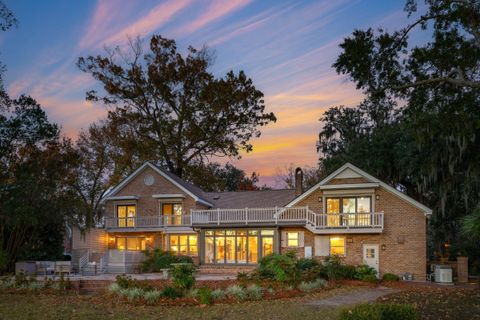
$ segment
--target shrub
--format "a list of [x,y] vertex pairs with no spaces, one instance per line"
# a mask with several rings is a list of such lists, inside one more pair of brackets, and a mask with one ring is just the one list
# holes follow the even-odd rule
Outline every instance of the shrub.
[[182,296],[182,294],[177,288],[169,286],[167,286],[162,290],[161,295],[164,297],[173,299],[178,298]]
[[44,288],[44,284],[42,282],[36,281],[31,281],[28,286],[28,289],[36,291],[35,290],[43,289]]
[[179,256],[175,255],[171,252],[167,251],[164,251],[160,249],[155,249],[152,251],[148,251],[150,250],[145,251],[145,260],[141,263],[140,268],[140,272],[159,272],[163,269],[170,268],[172,263],[193,263],[192,258],[187,256]]
[[241,300],[247,299],[246,298],[246,292],[244,288],[238,285],[232,285],[226,289],[226,294],[231,297]]
[[15,287],[15,282],[14,278],[10,277],[3,278],[0,284],[0,287],[4,289],[7,289]]
[[124,295],[130,301],[138,300],[144,296],[145,292],[145,291],[139,288],[129,288],[127,289],[122,289],[121,291],[123,296]]
[[305,282],[300,283],[299,288],[301,291],[306,292],[311,292],[319,289],[325,286],[326,282],[326,281],[322,279],[318,279],[313,281],[307,282],[303,281]]
[[391,273],[386,273],[384,274],[382,279],[385,281],[399,281],[399,276],[396,275]]
[[256,284],[252,284],[246,288],[246,295],[248,299],[253,300],[259,300],[262,298],[263,294],[263,290],[260,286]]
[[313,281],[317,279],[322,277],[326,277],[324,272],[322,266],[318,265],[311,268],[304,270],[301,274],[301,279],[304,281]]
[[343,320],[412,320],[416,319],[416,312],[414,308],[410,305],[392,304],[372,304],[366,303],[357,305],[350,309],[345,309],[342,311],[340,319]]
[[318,261],[312,258],[302,258],[297,261],[297,267],[300,271],[304,271],[309,270],[313,268],[318,267],[319,265]]
[[211,294],[214,301],[215,300],[220,300],[225,298],[226,296],[226,294],[224,290],[220,289],[214,289]]
[[115,282],[119,287],[123,289],[132,288],[140,288],[144,290],[144,291],[148,291],[153,290],[153,288],[148,281],[142,281],[134,279],[133,280],[131,276],[121,275],[117,275],[116,278],[116,282]]
[[265,276],[281,282],[295,283],[299,280],[300,276],[300,271],[297,267],[297,262],[294,252],[288,252],[284,254],[271,254],[263,258],[259,262],[259,267],[261,270],[261,274]]
[[195,288],[187,292],[186,296],[190,298],[197,298],[199,293],[199,289],[195,289]]
[[376,277],[377,271],[373,268],[367,265],[360,265],[356,267],[355,279],[361,280],[364,281],[371,281],[374,277],[376,280]]
[[355,279],[357,272],[357,270],[355,266],[353,265],[344,265],[342,266],[341,267],[341,278],[346,279]]
[[122,289],[122,287],[116,282],[112,283],[111,283],[108,288],[108,291],[116,294],[119,294]]
[[179,264],[175,265],[171,271],[171,274],[173,282],[178,288],[185,290],[191,289],[195,283],[195,279],[196,267],[192,264]]
[[147,304],[151,305],[156,303],[160,298],[162,295],[162,293],[160,291],[156,290],[150,290],[152,291],[148,291],[144,292],[143,298]]
[[212,304],[214,299],[212,294],[212,290],[208,287],[203,287],[198,290],[198,297],[201,304],[206,305],[210,305]]
[[344,276],[344,270],[341,258],[339,256],[335,255],[331,255],[326,257],[323,263],[323,269],[326,276],[329,280],[335,280],[342,279]]

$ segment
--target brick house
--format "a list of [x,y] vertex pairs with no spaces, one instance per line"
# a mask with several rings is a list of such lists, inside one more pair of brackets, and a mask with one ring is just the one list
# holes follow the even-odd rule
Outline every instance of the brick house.
[[223,268],[255,265],[262,257],[271,253],[293,250],[301,257],[314,257],[319,259],[334,254],[341,256],[347,264],[368,264],[376,269],[380,276],[386,273],[403,274],[409,272],[418,280],[424,280],[426,273],[426,220],[432,210],[349,163],[343,166],[304,193],[301,187],[302,173],[300,169],[296,169],[296,189],[234,192],[206,192],[147,161],[107,194],[104,200],[105,210],[105,228],[93,230],[82,236],[74,230],[72,252],[74,265],[80,270],[95,261],[99,272],[133,272],[143,257],[142,250],[160,248],[182,255],[191,255],[198,264],[218,268]]

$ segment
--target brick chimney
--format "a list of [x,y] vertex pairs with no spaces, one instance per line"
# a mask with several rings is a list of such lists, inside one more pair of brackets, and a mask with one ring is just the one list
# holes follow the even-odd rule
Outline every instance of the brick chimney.
[[303,192],[303,172],[301,168],[299,167],[298,166],[295,170],[295,196],[298,196],[302,194]]

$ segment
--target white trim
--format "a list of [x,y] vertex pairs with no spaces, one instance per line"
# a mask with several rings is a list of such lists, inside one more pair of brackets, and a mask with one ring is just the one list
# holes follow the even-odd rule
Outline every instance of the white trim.
[[286,205],[286,207],[291,207],[293,206],[311,194],[316,190],[325,185],[336,176],[347,168],[352,170],[356,172],[364,177],[372,183],[377,183],[381,187],[392,193],[407,202],[414,206],[423,211],[425,215],[432,215],[432,210],[414,199],[394,188],[374,177],[350,163],[346,163],[341,167],[328,176],[311,188],[298,197],[296,198]]
[[109,197],[105,199],[108,200],[137,200],[140,198],[137,196],[109,196]]
[[126,178],[113,189],[110,194],[109,198],[114,194],[120,190],[141,172],[148,166],[159,174],[164,178],[176,186],[195,200],[195,201],[211,207],[214,205],[208,202],[201,199],[197,196],[178,183],[166,174],[161,170],[149,162],[147,161]]
[[164,199],[181,198],[185,198],[185,195],[181,194],[155,194],[151,197],[158,199]]
[[353,196],[364,195],[368,195],[373,196],[376,190],[372,189],[356,189],[354,190],[347,190],[349,191],[341,190],[327,190],[323,191],[323,195],[326,196],[348,196],[352,195]]
[[346,189],[355,189],[370,188],[374,188],[379,187],[379,183],[361,183],[359,184],[343,184],[329,185],[325,185],[319,186],[319,189],[324,190]]

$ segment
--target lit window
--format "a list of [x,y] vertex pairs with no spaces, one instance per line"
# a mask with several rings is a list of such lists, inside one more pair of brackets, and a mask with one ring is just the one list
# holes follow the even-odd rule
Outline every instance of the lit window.
[[330,238],[330,255],[345,255],[345,238],[341,237],[334,237]]
[[141,251],[147,250],[146,249],[146,242],[145,238],[141,237],[117,237],[116,240],[116,246],[117,250]]
[[197,235],[170,235],[170,251],[176,255],[180,254],[181,255],[198,255],[197,242]]
[[117,207],[117,211],[118,227],[135,227],[136,207],[135,205],[118,205]]
[[287,246],[290,247],[298,247],[299,245],[299,233],[297,232],[287,232]]

